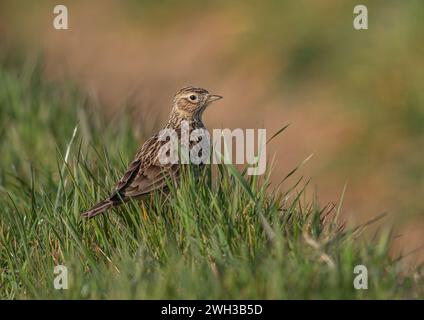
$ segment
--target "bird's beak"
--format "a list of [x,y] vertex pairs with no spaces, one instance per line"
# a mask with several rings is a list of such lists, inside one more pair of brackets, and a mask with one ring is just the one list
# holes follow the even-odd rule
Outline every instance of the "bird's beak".
[[209,94],[207,100],[209,102],[215,101],[223,98],[222,96],[218,95]]

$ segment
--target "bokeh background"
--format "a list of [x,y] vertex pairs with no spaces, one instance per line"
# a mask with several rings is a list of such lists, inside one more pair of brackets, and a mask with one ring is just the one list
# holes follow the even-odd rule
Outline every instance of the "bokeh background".
[[[70,80],[101,106],[101,110],[112,122],[115,116],[125,112],[130,113],[135,131],[151,133],[167,118],[173,93],[183,85],[202,86],[226,98],[206,111],[205,122],[209,128],[266,128],[270,134],[289,122],[290,127],[269,146],[269,159],[275,153],[273,180],[278,183],[292,168],[312,153],[313,157],[301,170],[302,175],[312,178],[312,184],[321,203],[337,202],[347,182],[343,214],[359,223],[386,211],[394,218],[398,234],[396,244],[405,251],[412,250],[424,242],[424,2],[420,0],[396,1],[305,1],[162,1],[110,0],[34,1],[0,0],[0,63],[12,65],[42,58],[44,76],[60,86]],[[358,4],[368,5],[369,30],[356,31],[353,27],[353,7]],[[67,5],[69,14],[69,30],[54,30],[53,25],[53,7],[58,4]]]

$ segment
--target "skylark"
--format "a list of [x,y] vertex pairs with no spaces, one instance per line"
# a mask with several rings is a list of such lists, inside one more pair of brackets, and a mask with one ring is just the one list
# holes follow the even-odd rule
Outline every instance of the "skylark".
[[[144,143],[137,153],[134,160],[130,163],[122,178],[117,183],[111,195],[106,199],[100,202],[90,209],[82,214],[83,217],[90,218],[102,213],[111,208],[116,207],[131,199],[138,199],[156,190],[163,190],[167,185],[168,178],[173,181],[179,176],[180,170],[180,164],[162,164],[159,158],[159,151],[166,142],[159,138],[159,134],[155,134]],[[202,119],[202,115],[207,106],[213,102],[222,98],[222,96],[210,94],[206,89],[191,87],[181,88],[174,96],[172,108],[168,121],[163,129],[170,129],[175,130],[180,140],[181,136],[181,125],[184,120],[188,122],[190,132],[195,129],[205,129]]]

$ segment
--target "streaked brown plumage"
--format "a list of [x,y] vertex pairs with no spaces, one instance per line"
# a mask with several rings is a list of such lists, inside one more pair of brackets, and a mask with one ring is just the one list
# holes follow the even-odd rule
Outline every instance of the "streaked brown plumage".
[[[118,181],[112,194],[106,199],[97,204],[89,210],[83,213],[82,216],[90,218],[104,212],[110,208],[118,206],[132,198],[136,199],[148,194],[156,190],[163,189],[166,185],[168,180],[174,180],[178,177],[180,170],[180,165],[176,164],[162,165],[158,158],[159,149],[167,142],[159,140],[159,134],[155,134],[144,143],[137,153],[134,160],[130,163],[122,178]],[[179,138],[181,133],[181,123],[184,119],[189,122],[190,131],[197,128],[205,128],[202,119],[202,115],[205,109],[211,102],[223,98],[220,96],[210,94],[206,89],[191,87],[185,87],[178,91],[174,96],[172,110],[169,118],[164,128],[174,129],[177,133]]]

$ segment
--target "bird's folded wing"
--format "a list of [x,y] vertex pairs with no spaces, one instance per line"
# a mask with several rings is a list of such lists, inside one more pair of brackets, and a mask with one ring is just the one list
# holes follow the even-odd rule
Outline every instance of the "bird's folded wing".
[[162,188],[166,186],[167,180],[176,178],[179,172],[179,166],[170,164],[166,165],[162,165],[159,161],[157,156],[161,147],[164,142],[158,140],[157,134],[146,141],[141,148],[132,162],[131,162],[123,176],[116,185],[115,190],[111,197],[118,197],[124,200],[130,197],[136,197],[150,192],[154,190]]
[[139,159],[135,159],[137,160],[132,161],[128,167],[123,176],[117,183],[115,187],[115,191],[114,194],[121,193],[121,191],[125,189],[131,183],[138,173],[141,165],[141,160]]
[[155,190],[161,189],[167,186],[167,184],[173,181],[178,177],[179,171],[179,166],[177,165],[166,167],[154,165],[148,166],[150,167],[143,168],[126,188],[122,192],[123,197],[135,197],[143,195],[151,192]]

